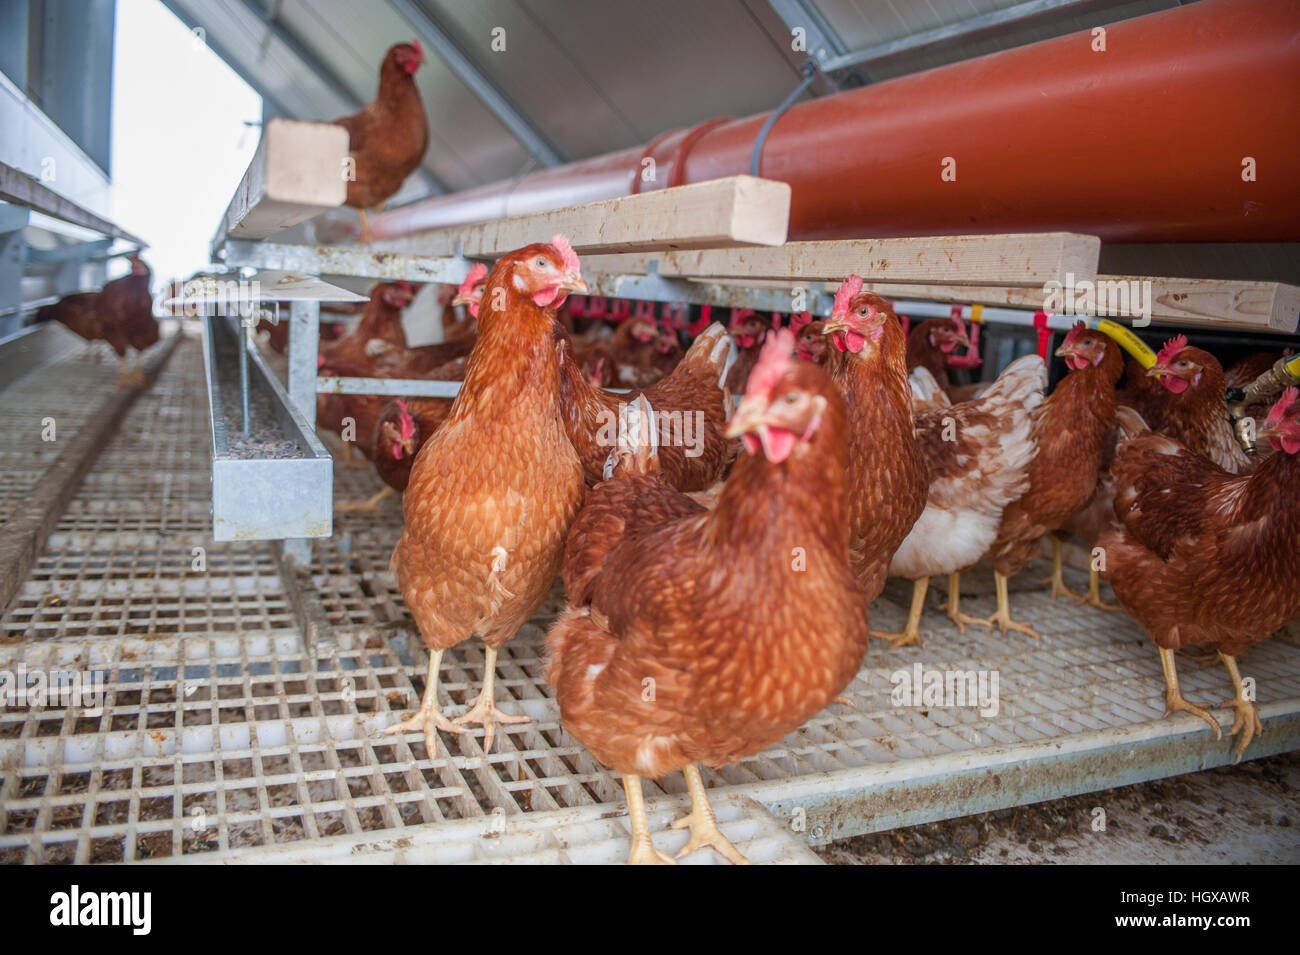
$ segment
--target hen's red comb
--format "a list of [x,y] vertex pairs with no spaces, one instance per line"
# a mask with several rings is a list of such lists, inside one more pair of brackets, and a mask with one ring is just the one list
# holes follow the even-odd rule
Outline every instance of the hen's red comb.
[[488,273],[487,266],[483,263],[475,263],[471,268],[466,278],[458,288],[458,293],[467,297],[471,294],[474,288],[479,282],[483,281]]
[[755,315],[755,310],[750,308],[733,308],[731,314],[728,326],[729,331],[736,329],[741,324],[752,315]]
[[398,399],[396,403],[399,413],[399,428],[401,436],[404,440],[409,439],[414,435],[415,426],[413,418],[410,413],[408,403],[404,400]]
[[1075,342],[1086,329],[1086,325],[1084,321],[1080,320],[1073,324],[1067,333],[1065,340],[1066,344]]
[[552,237],[551,244],[560,255],[563,267],[566,272],[580,272],[580,262],[578,256],[566,236],[557,234]]
[[801,329],[811,323],[813,319],[811,312],[807,311],[802,311],[791,316],[790,323],[790,328],[796,330]]
[[851,275],[845,279],[836,293],[832,311],[832,318],[847,314],[849,304],[854,297],[861,291],[864,280],[859,275]]
[[790,329],[785,329],[769,333],[761,349],[758,360],[751,372],[745,397],[756,396],[766,401],[770,400],[772,391],[791,363],[791,357],[795,343],[795,335]]
[[1188,340],[1186,336],[1181,334],[1168,340],[1157,354],[1157,364],[1167,364],[1172,361],[1177,354],[1184,348],[1188,346]]

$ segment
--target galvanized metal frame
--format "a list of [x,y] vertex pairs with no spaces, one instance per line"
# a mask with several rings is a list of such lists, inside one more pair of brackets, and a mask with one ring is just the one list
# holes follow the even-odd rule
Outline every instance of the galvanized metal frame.
[[1017,23],[1058,10],[1086,5],[1093,10],[1098,6],[1093,0],[1028,0],[1019,4],[971,17],[854,51],[846,51],[827,58],[817,58],[820,68],[828,72],[861,67],[892,57],[908,53],[915,53],[942,43],[973,36]]
[[768,0],[768,5],[792,31],[797,28],[804,30],[808,54],[820,69],[825,69],[824,64],[846,55],[849,51],[838,34],[831,26],[812,0]]
[[314,276],[337,275],[360,277],[384,281],[432,282],[458,284],[464,280],[472,263],[459,255],[436,257],[347,246],[314,246],[228,238],[224,244],[224,260],[228,266],[303,272]]
[[217,358],[217,336],[243,336],[243,325],[214,315],[203,316],[205,373],[207,378],[212,436],[212,492],[213,536],[216,541],[324,537],[332,532],[333,461],[309,424],[283,390],[255,350],[240,349],[241,365],[246,361],[248,390],[266,398],[275,412],[273,422],[262,422],[264,427],[272,426],[299,450],[283,457],[263,457],[233,452],[226,426],[226,403],[237,400],[243,389],[232,381],[235,372]]
[[0,199],[12,201],[53,218],[109,236],[125,240],[143,248],[147,243],[102,217],[69,200],[30,176],[0,161]]

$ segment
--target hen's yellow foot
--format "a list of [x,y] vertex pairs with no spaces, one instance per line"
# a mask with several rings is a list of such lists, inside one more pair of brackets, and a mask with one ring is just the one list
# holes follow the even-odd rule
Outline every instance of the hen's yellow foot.
[[464,732],[461,728],[455,725],[442,714],[437,699],[437,691],[441,659],[443,651],[439,650],[430,654],[426,675],[426,686],[419,710],[413,717],[380,730],[381,735],[390,735],[410,731],[419,731],[423,733],[428,756],[432,759],[436,751],[437,728],[452,733]]
[[966,624],[982,626],[987,628],[992,626],[987,619],[973,616],[960,611],[960,590],[959,585],[960,573],[953,573],[949,575],[948,590],[948,597],[945,607],[946,615],[956,626],[960,634],[964,635]]
[[1003,635],[1009,630],[1020,632],[1041,640],[1040,634],[1030,625],[1016,621],[1011,618],[1009,607],[1008,577],[995,570],[995,580],[997,599],[997,609],[994,614],[989,617],[986,622],[990,627],[996,626]]
[[632,831],[631,845],[627,865],[675,865],[676,861],[670,856],[656,849],[650,837],[641,784],[640,777],[634,774],[623,774],[622,781],[627,799],[629,818]]
[[496,724],[518,724],[531,722],[531,716],[508,714],[499,709],[493,700],[480,695],[473,707],[464,714],[453,721],[458,727],[468,723],[483,725],[485,732],[483,747],[485,753],[490,753],[494,744]]
[[483,746],[485,754],[491,752],[495,736],[495,724],[516,724],[532,722],[530,716],[503,713],[495,704],[494,690],[497,650],[488,646],[485,651],[484,674],[484,681],[479,697],[471,709],[454,721],[458,725],[469,723],[478,723],[484,727],[485,735]]
[[411,718],[384,728],[380,732],[384,735],[391,735],[411,731],[419,731],[423,733],[427,752],[431,759],[436,751],[436,730],[442,730],[453,733],[461,733],[465,731],[445,717],[436,706],[427,709],[422,706]]
[[1258,708],[1254,702],[1234,697],[1222,703],[1221,707],[1229,707],[1235,710],[1234,722],[1226,734],[1233,736],[1240,732],[1241,736],[1234,748],[1234,762],[1239,762],[1246,748],[1256,736],[1262,735],[1262,723],[1258,714]]
[[1234,722],[1229,732],[1230,736],[1241,732],[1241,736],[1234,750],[1234,762],[1239,762],[1246,748],[1254,737],[1262,734],[1262,724],[1254,701],[1247,699],[1245,688],[1234,656],[1220,652],[1219,655],[1228,671],[1236,692],[1235,697],[1222,705],[1234,708],[1235,713]]
[[895,633],[871,630],[870,636],[890,641],[890,650],[911,645],[921,646],[919,625],[923,611],[929,578],[923,577],[913,581],[913,593],[907,621],[902,632]]
[[672,822],[673,829],[690,828],[690,840],[675,856],[679,859],[705,847],[711,847],[731,863],[737,865],[746,865],[750,863],[721,832],[717,826],[716,818],[709,804],[698,766],[692,763],[685,767],[683,771],[687,781],[692,801],[692,810],[686,815]]
[[368,499],[343,503],[335,507],[335,512],[368,513],[372,513],[380,510],[383,502],[395,493],[393,488],[386,485],[383,489]]
[[983,623],[990,627],[996,627],[1003,635],[1009,630],[1020,632],[1037,639],[1041,640],[1041,635],[1031,625],[1011,619],[1009,615],[996,612]]
[[890,650],[913,645],[918,647],[922,646],[919,629],[906,629],[899,633],[870,630],[870,637],[888,641]]
[[1166,690],[1166,705],[1165,716],[1169,717],[1178,712],[1186,712],[1194,715],[1205,721],[1216,734],[1216,738],[1221,739],[1222,733],[1219,723],[1209,711],[1188,701],[1176,690]]
[[634,838],[627,862],[628,865],[678,865],[677,861],[671,856],[655,848],[648,835],[642,838]]

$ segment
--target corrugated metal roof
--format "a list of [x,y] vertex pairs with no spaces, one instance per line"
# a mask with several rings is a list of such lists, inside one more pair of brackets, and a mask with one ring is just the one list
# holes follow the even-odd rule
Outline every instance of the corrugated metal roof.
[[[790,50],[790,30],[765,0],[657,0],[605,0],[595,3],[573,0],[419,0],[423,8],[453,38],[460,49],[566,162],[645,142],[664,131],[718,116],[743,116],[773,108],[794,87],[804,55]],[[209,44],[270,101],[269,109],[304,119],[334,120],[374,97],[379,63],[390,44],[411,38],[414,28],[389,3],[337,0],[269,0],[275,23],[352,94],[357,102],[346,102],[332,83],[316,76],[265,24],[268,0],[163,0],[185,20],[208,30]],[[428,65],[416,75],[431,123],[431,144],[424,167],[447,190],[465,189],[516,175],[530,159],[527,151],[466,83],[427,48]],[[870,64],[864,75],[879,80],[1176,5],[1176,0],[1088,0],[971,37]],[[848,51],[859,50],[1016,5],[1021,0],[805,0],[838,33]],[[413,181],[394,201],[398,203],[428,191]],[[506,51],[492,50],[493,29],[504,28]]]
[[[1084,0],[1019,21],[1009,22],[975,36],[967,36],[925,49],[875,63],[866,71],[875,82],[1115,22],[1180,5],[1179,0]],[[1011,10],[1022,5],[1024,0],[822,0],[817,0],[816,6],[849,50],[859,50],[968,20],[979,15]]]

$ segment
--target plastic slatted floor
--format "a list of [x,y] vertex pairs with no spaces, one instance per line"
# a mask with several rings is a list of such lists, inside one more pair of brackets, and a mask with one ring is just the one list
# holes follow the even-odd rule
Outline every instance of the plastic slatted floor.
[[[309,588],[333,629],[314,657],[303,645],[271,549],[264,543],[213,544],[208,535],[208,432],[199,349],[187,341],[104,450],[0,624],[0,669],[61,669],[103,674],[102,707],[0,708],[0,862],[100,862],[156,859],[322,861],[343,856],[412,861],[617,861],[626,853],[626,822],[618,780],[563,731],[544,679],[542,636],[563,598],[559,591],[498,658],[498,699],[534,722],[499,728],[494,753],[483,754],[480,730],[441,737],[437,753],[427,753],[420,734],[376,735],[418,706],[427,659],[386,566],[401,520],[395,498],[377,514],[340,515],[332,540],[315,542]],[[1199,722],[1164,721],[1159,657],[1127,617],[1080,608],[1033,591],[1014,594],[1015,612],[1045,633],[1042,642],[970,628],[960,636],[933,607],[923,620],[925,648],[871,651],[844,704],[834,704],[780,744],[705,777],[711,785],[744,788],[720,795],[725,831],[754,861],[814,861],[804,842],[830,838],[822,829],[803,833],[784,793],[841,781],[916,775],[1005,750],[1029,759],[1096,734],[1135,732],[1203,737]],[[984,717],[973,707],[895,706],[892,677],[917,663],[934,670],[998,672],[999,711]],[[1261,702],[1300,711],[1300,648],[1291,637],[1275,637],[1246,654],[1242,670],[1258,680]],[[441,684],[449,713],[469,703],[482,679],[483,645],[471,641],[444,657]],[[660,848],[676,847],[685,835],[663,829],[685,786],[676,774],[646,787],[652,810]],[[1187,659],[1179,665],[1186,695],[1204,703],[1228,696],[1227,674]],[[373,473],[338,468],[335,488],[340,500],[368,496],[378,485]],[[873,606],[873,626],[901,626],[904,609],[886,599]],[[965,598],[971,613],[991,613],[989,597]],[[905,601],[911,588],[891,586],[886,596]],[[873,828],[861,819],[836,834]]]

